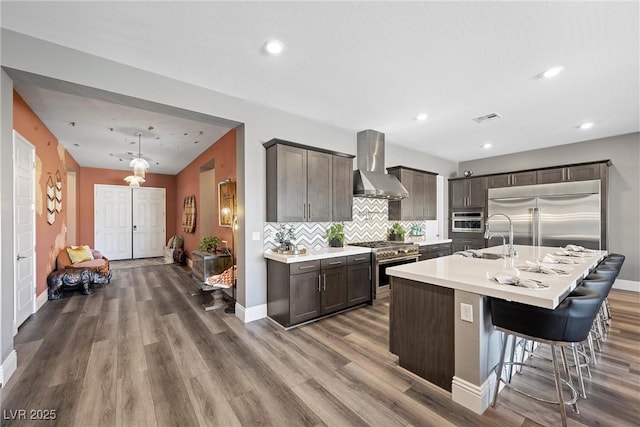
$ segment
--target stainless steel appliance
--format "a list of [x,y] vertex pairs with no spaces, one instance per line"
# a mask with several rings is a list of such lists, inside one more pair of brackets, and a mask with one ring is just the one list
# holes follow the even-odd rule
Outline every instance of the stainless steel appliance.
[[[488,189],[488,214],[502,213],[507,215],[512,219],[514,235],[514,244],[549,246],[564,246],[568,244],[580,245],[592,249],[603,249],[607,244],[601,240],[604,225],[601,221],[601,209],[600,180],[584,181]],[[492,231],[508,231],[508,222],[500,216],[490,220]]]
[[419,245],[407,242],[381,241],[372,241],[370,242],[350,243],[350,245],[371,248],[372,253],[373,271],[372,278],[374,299],[388,295],[389,291],[389,276],[385,273],[386,268],[411,262],[417,262],[419,258]]
[[472,211],[467,210],[463,211],[454,211],[451,218],[452,224],[451,232],[468,232],[483,233],[484,229],[484,215],[482,210],[476,210]]
[[359,197],[379,198],[391,200],[399,200],[409,197],[409,193],[396,177],[385,172],[385,135],[380,132],[369,129],[357,133],[357,155],[356,157],[358,169],[354,171],[354,196]]

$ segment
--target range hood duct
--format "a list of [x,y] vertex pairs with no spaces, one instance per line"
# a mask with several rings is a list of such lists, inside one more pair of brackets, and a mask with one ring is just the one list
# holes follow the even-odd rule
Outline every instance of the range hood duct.
[[387,174],[385,170],[385,135],[380,132],[369,129],[357,133],[357,164],[358,170],[354,171],[354,196],[359,197],[377,198],[391,200],[400,200],[409,196],[408,192],[405,188],[395,176]]

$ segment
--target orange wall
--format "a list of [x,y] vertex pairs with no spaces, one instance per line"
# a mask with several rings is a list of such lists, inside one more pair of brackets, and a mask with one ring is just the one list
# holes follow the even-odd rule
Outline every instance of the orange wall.
[[[215,173],[215,181],[219,182],[229,178],[233,181],[237,181],[236,168],[236,132],[233,128],[193,161],[177,175],[176,192],[176,205],[178,213],[176,220],[176,234],[184,236],[185,250],[189,256],[191,251],[198,250],[200,238],[200,221],[201,217],[199,209],[200,194],[199,181],[200,168],[214,159]],[[182,214],[184,198],[189,195],[196,195],[196,225],[194,233],[187,233],[182,230]],[[218,214],[216,210],[215,217],[214,233],[222,240],[226,240],[231,246],[232,238],[231,228],[219,226]],[[215,206],[218,206],[217,184],[215,188],[207,189],[207,191],[213,191],[215,195]]]
[[[55,259],[60,249],[66,246],[67,217],[66,212],[65,195],[67,191],[67,170],[79,170],[78,165],[39,118],[35,114],[15,90],[13,96],[13,128],[35,146],[36,166],[36,192],[35,196],[36,214],[35,224],[36,234],[36,258],[35,262],[36,278],[36,291],[38,295],[47,290],[46,279],[49,273],[55,269]],[[62,212],[56,213],[56,221],[51,225],[47,223],[46,192],[47,181],[50,175],[55,183],[55,171],[59,171],[63,183],[62,204]]]
[[[80,168],[77,178],[78,221],[77,240],[79,244],[86,244],[93,247],[94,243],[94,184],[128,186],[123,180],[125,176],[130,175],[130,171],[93,168]],[[144,187],[165,188],[166,206],[166,238],[176,234],[175,224],[178,212],[176,201],[176,176],[162,174],[146,173]]]

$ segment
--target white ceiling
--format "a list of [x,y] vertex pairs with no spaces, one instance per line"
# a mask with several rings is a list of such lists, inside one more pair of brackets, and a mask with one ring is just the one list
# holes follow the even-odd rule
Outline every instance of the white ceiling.
[[[386,133],[387,141],[455,161],[462,161],[640,131],[639,2],[160,2],[0,2],[2,27],[333,125],[356,133],[369,127]],[[104,144],[106,117],[115,117],[125,131],[116,134],[109,153],[124,154],[136,130],[153,124],[157,133],[175,155],[186,147],[194,148],[192,133],[202,131],[212,136],[224,129],[129,110],[118,112],[121,107],[25,87],[18,91],[83,166],[90,160],[71,146],[82,122],[96,124],[83,130],[80,149]],[[261,51],[265,40],[279,38],[286,46],[280,57],[269,57]],[[540,73],[555,65],[564,65],[564,71],[555,79],[540,79]],[[497,111],[503,118],[478,125],[471,118]],[[143,134],[142,151],[151,158],[152,167],[158,157]],[[577,127],[586,120],[596,124],[588,131]],[[423,123],[413,118],[423,111],[430,115]],[[188,130],[189,138],[179,138],[180,132]],[[89,118],[95,108],[101,118]],[[488,151],[481,147],[487,142],[494,144]],[[162,133],[164,124],[174,135]]]

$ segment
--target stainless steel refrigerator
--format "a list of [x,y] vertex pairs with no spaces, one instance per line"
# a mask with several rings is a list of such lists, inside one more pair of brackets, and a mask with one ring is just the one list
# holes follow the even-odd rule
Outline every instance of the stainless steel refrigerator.
[[[601,249],[604,243],[602,239],[600,180],[584,181],[488,189],[488,215],[502,213],[511,217],[514,233],[514,244],[563,247],[568,244],[580,245],[592,249]],[[489,221],[490,231],[502,233],[508,238],[509,223],[503,216],[496,216]],[[489,247],[503,243],[500,239],[493,238],[489,243]]]

